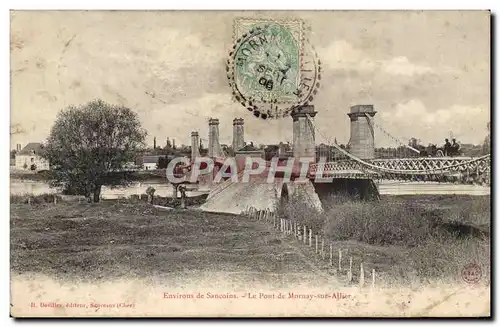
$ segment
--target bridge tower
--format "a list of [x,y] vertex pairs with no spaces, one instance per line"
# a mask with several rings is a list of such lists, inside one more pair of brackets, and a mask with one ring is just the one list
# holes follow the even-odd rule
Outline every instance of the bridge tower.
[[245,146],[244,139],[244,119],[240,118],[235,118],[233,121],[233,137],[232,146],[234,151],[237,151]]
[[192,131],[191,134],[191,160],[193,161],[196,159],[194,158],[200,157],[199,146],[199,133],[196,131]]
[[208,156],[212,158],[220,155],[219,150],[220,147],[219,142],[219,119],[215,118],[210,118],[209,121],[209,137],[208,152]]
[[292,109],[291,116],[293,120],[293,154],[295,158],[306,157],[315,158],[315,131],[313,126],[306,116],[307,115],[314,119],[316,112],[313,105],[306,105]]
[[350,118],[351,123],[350,128],[350,139],[349,144],[350,148],[349,152],[354,155],[362,159],[373,159],[375,156],[374,135],[374,131],[366,114],[367,114],[373,118],[376,113],[373,105],[355,105],[350,108],[350,113],[347,114]]

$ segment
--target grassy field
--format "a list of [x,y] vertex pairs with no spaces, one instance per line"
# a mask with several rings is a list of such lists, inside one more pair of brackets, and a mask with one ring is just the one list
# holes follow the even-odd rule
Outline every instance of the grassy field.
[[408,285],[438,282],[461,282],[461,271],[464,266],[471,263],[476,263],[482,268],[483,274],[482,282],[489,283],[491,266],[490,257],[490,237],[491,213],[490,196],[384,196],[380,202],[370,203],[351,202],[344,199],[340,201],[333,200],[322,215],[314,214],[299,204],[290,204],[286,211],[289,217],[318,231],[337,248],[341,248],[346,256],[352,256],[355,266],[363,262],[366,270],[376,269],[377,273],[386,284]]
[[[16,274],[39,273],[61,279],[95,280],[117,278],[175,276],[179,278],[195,278],[206,273],[216,273],[242,284],[259,281],[276,285],[328,282],[334,272],[307,247],[292,239],[287,239],[264,224],[244,217],[187,210],[159,211],[143,202],[123,203],[108,201],[97,204],[59,202],[53,205],[53,197],[49,196],[46,204],[43,197],[29,205],[13,196],[11,207],[11,270]],[[483,271],[483,282],[490,283],[490,197],[450,196],[398,196],[383,198],[380,203],[334,202],[320,215],[309,212],[300,204],[291,205],[287,210],[289,217],[322,233],[335,249],[342,249],[345,258],[352,256],[356,268],[362,261],[367,271],[376,270],[380,280],[387,284],[420,284],[438,281],[451,282],[460,281],[460,272],[467,263],[478,263]],[[354,271],[355,281],[359,271]]]
[[58,279],[90,281],[131,278],[195,279],[203,274],[215,273],[240,285],[258,282],[281,286],[296,282],[317,284],[327,282],[328,276],[322,276],[316,261],[303,255],[293,243],[261,223],[249,220],[245,217],[206,213],[198,211],[160,211],[144,203],[139,202],[128,204],[105,201],[99,204],[75,203],[51,203],[30,205],[22,203],[14,203],[11,207],[11,271],[15,274],[38,273]]

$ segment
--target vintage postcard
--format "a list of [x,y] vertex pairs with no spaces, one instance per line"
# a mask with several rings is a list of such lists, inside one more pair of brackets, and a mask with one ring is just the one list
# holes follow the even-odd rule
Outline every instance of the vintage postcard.
[[485,11],[12,11],[10,15],[11,98],[10,147],[10,226],[11,316],[21,317],[490,317],[491,251],[490,39],[491,12]]

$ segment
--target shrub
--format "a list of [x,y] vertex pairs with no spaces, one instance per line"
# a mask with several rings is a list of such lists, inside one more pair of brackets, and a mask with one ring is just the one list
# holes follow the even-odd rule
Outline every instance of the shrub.
[[316,231],[321,231],[325,222],[325,218],[323,214],[318,212],[318,211],[310,206],[306,205],[307,201],[302,195],[293,195],[290,199],[285,205],[283,209],[283,213],[285,217],[299,223],[300,226],[306,225],[309,228],[311,228]]
[[428,282],[435,280],[460,281],[462,269],[467,265],[473,263],[478,264],[481,268],[483,276],[481,281],[489,283],[490,279],[490,240],[479,240],[471,237],[466,239],[459,240],[441,237],[442,238],[431,238],[419,246],[411,249],[406,257],[404,265],[406,272],[401,277],[406,280],[409,274],[412,276],[418,276],[421,282]]
[[440,220],[440,216],[432,215],[425,215],[422,211],[402,203],[382,203],[349,202],[330,208],[325,214],[326,218],[325,225],[325,234],[331,236],[332,239],[345,240],[354,240],[376,245],[394,245],[417,246],[427,239],[432,235],[436,234],[436,227]]
[[56,194],[44,193],[45,194],[35,195],[37,196],[29,195],[10,195],[10,203],[23,204],[27,204],[28,202],[28,198],[30,198],[30,203],[32,204],[36,204],[53,203],[55,197],[57,200],[57,202],[61,202],[63,200],[62,197]]

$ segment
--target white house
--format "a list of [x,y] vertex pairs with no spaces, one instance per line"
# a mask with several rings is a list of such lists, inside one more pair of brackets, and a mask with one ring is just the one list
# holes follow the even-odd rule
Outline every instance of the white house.
[[40,154],[43,149],[43,145],[40,143],[36,143],[28,143],[20,152],[16,153],[15,158],[15,168],[20,169],[37,171],[44,170],[49,170],[49,162],[41,157]]
[[157,165],[160,157],[166,157],[163,155],[147,155],[142,157],[142,168],[145,170],[153,170],[157,169]]

